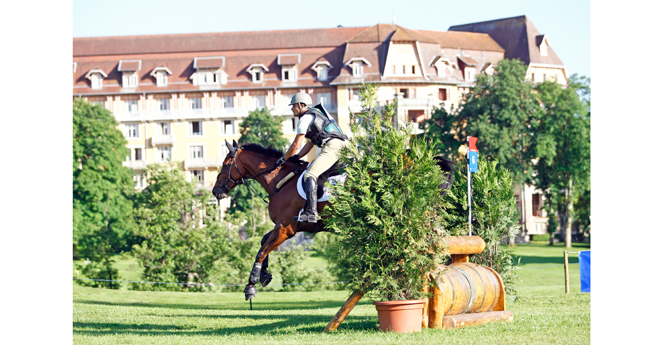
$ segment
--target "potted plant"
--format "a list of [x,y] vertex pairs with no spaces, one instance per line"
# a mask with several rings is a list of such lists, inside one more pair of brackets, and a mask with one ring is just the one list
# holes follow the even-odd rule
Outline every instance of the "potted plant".
[[[444,260],[441,235],[436,231],[441,220],[439,213],[443,206],[442,190],[438,188],[445,180],[443,173],[436,164],[433,147],[420,140],[411,139],[412,125],[394,123],[395,106],[391,104],[384,107],[379,114],[374,108],[378,87],[371,85],[363,85],[362,90],[364,112],[360,114],[351,114],[353,138],[342,152],[341,161],[349,164],[345,171],[349,175],[344,186],[334,186],[335,198],[331,199],[332,207],[325,209],[323,218],[327,229],[339,235],[337,246],[332,255],[331,268],[350,290],[379,301],[375,303],[379,316],[379,329],[399,332],[420,331],[422,322],[422,308],[427,294],[423,292],[426,283],[425,274],[431,271]],[[406,321],[412,321],[412,328],[404,329],[400,316]]]

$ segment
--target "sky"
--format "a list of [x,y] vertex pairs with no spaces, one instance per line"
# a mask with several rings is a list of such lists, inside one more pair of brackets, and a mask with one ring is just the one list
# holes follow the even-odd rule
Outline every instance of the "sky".
[[394,1],[390,0],[372,1],[348,1],[344,0],[317,2],[294,0],[284,1],[224,1],[192,0],[186,1],[164,0],[156,1],[98,0],[94,1],[73,0],[73,37],[112,36],[270,30],[343,27],[370,26],[380,23],[395,23],[408,29],[446,31],[450,26],[524,15],[528,17],[541,34],[547,35],[551,46],[565,65],[569,75],[575,74],[590,77],[590,2],[585,0],[525,1],[512,0],[494,1],[471,0],[467,1]]

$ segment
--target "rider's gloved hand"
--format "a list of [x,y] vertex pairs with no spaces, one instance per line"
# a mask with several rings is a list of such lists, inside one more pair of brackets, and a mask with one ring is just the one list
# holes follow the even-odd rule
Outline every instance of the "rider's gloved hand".
[[288,159],[289,160],[296,161],[294,160],[299,160],[299,156],[298,154],[294,154],[293,156]]

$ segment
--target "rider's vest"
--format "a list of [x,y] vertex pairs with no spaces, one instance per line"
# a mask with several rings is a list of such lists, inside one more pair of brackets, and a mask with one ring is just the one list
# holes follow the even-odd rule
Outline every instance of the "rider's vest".
[[323,111],[317,108],[318,107],[310,108],[304,115],[312,115],[314,118],[305,135],[314,145],[321,147],[329,140],[334,138],[342,140],[348,140],[347,136],[343,133],[335,121],[330,119]]

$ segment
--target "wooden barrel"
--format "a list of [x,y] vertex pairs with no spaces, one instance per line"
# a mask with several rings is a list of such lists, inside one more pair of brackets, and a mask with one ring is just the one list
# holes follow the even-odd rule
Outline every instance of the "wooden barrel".
[[503,299],[504,296],[503,285],[499,276],[495,271],[486,267],[471,263],[465,263],[455,263],[448,266],[440,265],[439,269],[434,276],[438,287],[438,296],[432,297],[440,299],[435,303],[431,303],[442,309],[432,311],[438,317],[446,315],[454,315],[470,313],[476,313],[493,311]]

